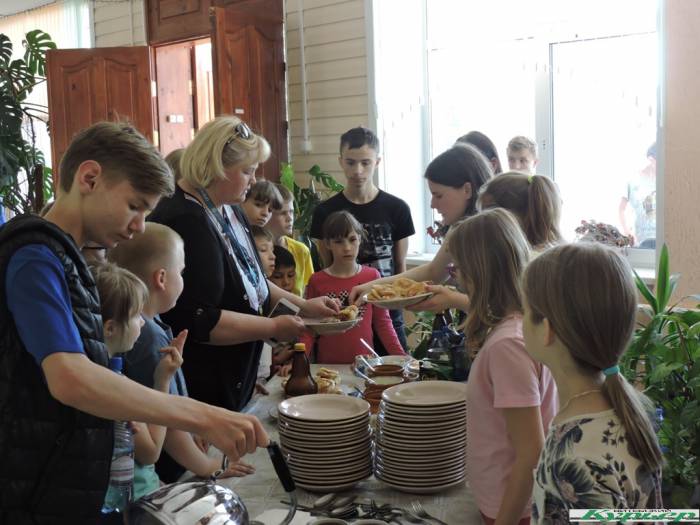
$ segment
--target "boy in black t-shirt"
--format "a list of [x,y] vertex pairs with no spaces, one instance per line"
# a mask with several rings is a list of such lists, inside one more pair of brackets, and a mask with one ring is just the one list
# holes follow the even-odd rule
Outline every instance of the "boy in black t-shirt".
[[[315,239],[324,264],[329,265],[330,255],[322,242],[322,226],[325,220],[331,213],[342,210],[346,210],[353,214],[366,230],[366,237],[362,242],[357,262],[376,268],[383,277],[405,271],[405,261],[408,245],[408,237],[415,233],[409,206],[402,200],[379,189],[374,183],[374,172],[380,161],[379,152],[379,140],[371,130],[359,126],[348,131],[341,136],[339,162],[347,180],[345,190],[322,203],[314,210],[311,228],[311,237]],[[391,311],[391,317],[402,347],[407,348],[401,311]],[[375,348],[381,354],[384,349],[375,337]]]

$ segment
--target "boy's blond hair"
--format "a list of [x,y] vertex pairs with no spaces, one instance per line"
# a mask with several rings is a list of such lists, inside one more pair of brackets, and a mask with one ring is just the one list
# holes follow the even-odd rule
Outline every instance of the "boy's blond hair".
[[274,242],[274,237],[271,232],[267,229],[256,225],[251,225],[251,233],[255,241],[256,240],[265,240],[270,242]]
[[509,151],[520,151],[524,149],[528,150],[532,155],[534,159],[537,159],[537,144],[531,139],[525,136],[516,136],[511,139],[508,144],[507,149]]
[[102,317],[104,322],[110,320],[116,324],[122,329],[131,318],[139,314],[143,309],[148,300],[148,290],[143,281],[132,272],[109,262],[92,265],[91,271],[95,279],[96,285],[100,299]]
[[108,252],[107,256],[108,260],[132,272],[148,285],[150,290],[153,272],[166,268],[172,264],[172,257],[179,246],[184,247],[183,241],[179,234],[167,226],[147,221],[144,233],[135,236],[130,240],[122,242]]
[[282,205],[286,203],[294,200],[293,192],[283,184],[279,183],[275,185],[281,197],[282,201],[281,203]]

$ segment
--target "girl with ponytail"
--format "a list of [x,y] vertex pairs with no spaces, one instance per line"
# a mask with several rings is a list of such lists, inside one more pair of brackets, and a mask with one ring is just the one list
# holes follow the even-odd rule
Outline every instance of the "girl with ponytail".
[[481,208],[501,207],[507,209],[516,215],[527,238],[534,251],[541,251],[562,241],[559,226],[561,203],[561,199],[557,188],[553,181],[547,177],[539,175],[529,175],[518,172],[506,172],[488,182],[481,190],[479,200]]
[[570,508],[625,509],[662,508],[660,484],[662,456],[649,415],[651,408],[649,401],[632,387],[620,373],[618,363],[628,344],[634,328],[637,299],[631,269],[626,261],[612,250],[595,243],[576,243],[551,248],[532,261],[523,275],[523,332],[527,350],[533,358],[549,368],[557,384],[561,408],[553,421],[536,470],[532,513],[533,523],[567,523]]

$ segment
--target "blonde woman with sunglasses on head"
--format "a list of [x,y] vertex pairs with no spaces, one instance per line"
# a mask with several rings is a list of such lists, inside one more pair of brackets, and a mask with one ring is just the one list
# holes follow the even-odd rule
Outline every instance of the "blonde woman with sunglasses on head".
[[303,315],[325,318],[339,311],[336,302],[326,297],[307,301],[283,290],[267,280],[250,233],[249,224],[239,207],[256,180],[255,173],[258,165],[270,156],[270,148],[267,141],[235,116],[220,116],[203,126],[183,153],[180,163],[181,176],[174,197],[161,201],[148,220],[168,225],[183,238],[185,250],[184,290],[175,307],[161,317],[176,332],[186,328],[190,332],[184,353],[188,356],[184,368],[191,397],[234,410],[241,410],[251,398],[256,380],[262,340],[271,336],[281,340],[293,340],[305,330],[302,320],[295,316],[266,317],[272,306],[283,297],[300,307]]

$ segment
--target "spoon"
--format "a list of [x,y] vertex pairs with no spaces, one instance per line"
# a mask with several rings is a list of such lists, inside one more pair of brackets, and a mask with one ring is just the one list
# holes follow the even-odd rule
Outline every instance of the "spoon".
[[373,356],[379,358],[380,356],[375,351],[364,339],[360,337],[359,339],[362,344],[368,349]]
[[364,379],[371,384],[377,384],[374,380],[369,377],[358,370],[356,368],[355,371],[354,371],[356,375]]
[[358,355],[359,360],[363,362],[365,364],[366,368],[370,373],[374,373],[375,371],[374,367],[370,364],[368,360],[362,355]]
[[330,506],[333,501],[336,497],[336,493],[329,493],[323,496],[322,496],[312,503],[312,507],[315,509],[324,509]]

